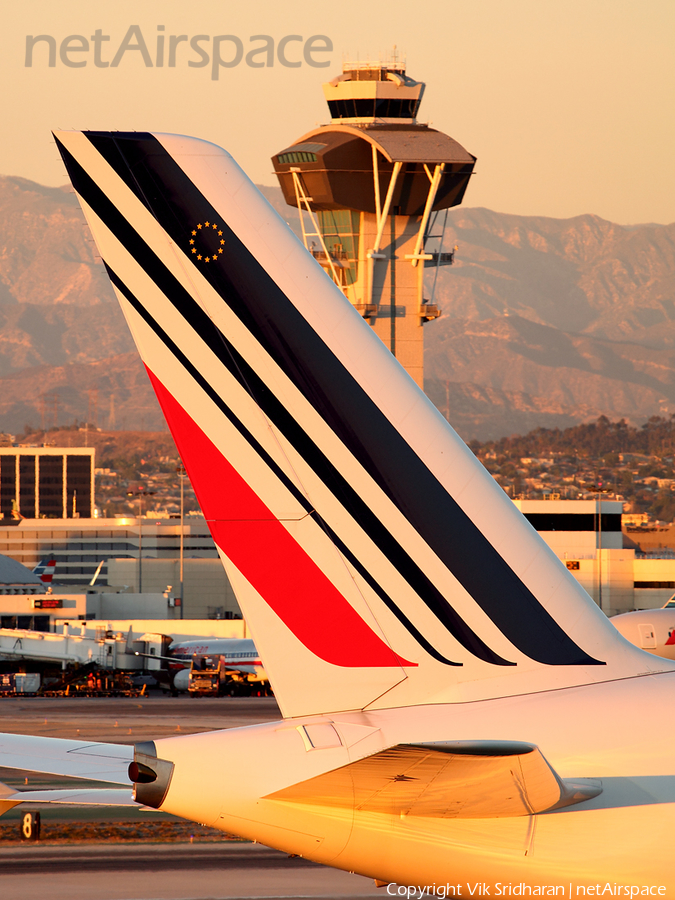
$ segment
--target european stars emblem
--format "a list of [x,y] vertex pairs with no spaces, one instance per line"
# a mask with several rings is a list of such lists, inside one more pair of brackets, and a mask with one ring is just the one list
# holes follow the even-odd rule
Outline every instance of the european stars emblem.
[[223,253],[223,247],[226,243],[223,237],[223,231],[216,222],[205,221],[202,223],[198,223],[190,232],[192,236],[189,240],[189,246],[190,254],[194,256],[195,261],[207,263],[216,262]]

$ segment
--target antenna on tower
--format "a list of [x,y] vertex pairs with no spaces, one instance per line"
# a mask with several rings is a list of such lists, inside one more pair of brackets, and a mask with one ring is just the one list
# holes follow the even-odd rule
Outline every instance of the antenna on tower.
[[92,425],[95,429],[97,426],[97,415],[98,393],[98,388],[87,389],[88,399],[88,406],[87,423]]

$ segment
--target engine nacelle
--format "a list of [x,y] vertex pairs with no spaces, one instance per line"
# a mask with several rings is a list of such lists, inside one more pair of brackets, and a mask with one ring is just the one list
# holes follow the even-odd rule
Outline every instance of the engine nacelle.
[[189,685],[189,678],[190,670],[187,668],[183,668],[176,672],[172,682],[172,686],[173,690],[181,692],[187,692]]
[[150,741],[137,743],[134,748],[134,760],[129,766],[128,772],[130,780],[134,783],[133,798],[136,802],[158,809],[163,802],[169,789],[174,770],[174,763],[158,758],[155,743]]

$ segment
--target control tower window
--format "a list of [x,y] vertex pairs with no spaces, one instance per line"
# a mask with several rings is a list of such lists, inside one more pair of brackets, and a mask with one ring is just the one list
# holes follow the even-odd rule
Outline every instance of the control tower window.
[[312,152],[300,152],[289,152],[280,154],[277,158],[279,164],[284,164],[304,162],[317,162],[317,155]]
[[358,277],[358,260],[360,217],[360,213],[352,210],[317,211],[319,227],[323,236],[326,247],[331,256],[340,266],[344,286],[354,284]]
[[380,98],[375,101],[375,116],[381,118],[415,118],[419,104],[419,99],[394,99]]
[[415,119],[420,100],[414,98],[406,99],[368,98],[366,99],[341,99],[328,101],[331,117],[335,119],[342,118],[400,118]]

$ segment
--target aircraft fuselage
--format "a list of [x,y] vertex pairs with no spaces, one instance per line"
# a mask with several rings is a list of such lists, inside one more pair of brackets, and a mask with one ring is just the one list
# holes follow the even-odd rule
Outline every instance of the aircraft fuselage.
[[[675,744],[675,724],[670,713],[675,692],[675,672],[536,694],[474,702],[296,718],[263,725],[156,741],[158,757],[175,762],[174,774],[162,809],[320,862],[389,882],[420,885],[485,882],[490,885],[523,882],[530,885],[613,883],[675,885],[671,848],[675,817],[675,781],[672,748]],[[594,799],[539,815],[483,818],[404,815],[304,802],[269,799],[269,795],[392,746],[420,742],[495,740],[529,741],[538,746],[549,763],[563,779],[598,781],[603,791]],[[339,745],[314,750],[304,729],[331,723],[339,736]],[[642,716],[645,708],[664,710],[659,720]],[[625,835],[631,835],[631,854],[625,853]],[[653,755],[643,752],[652,734]]]

